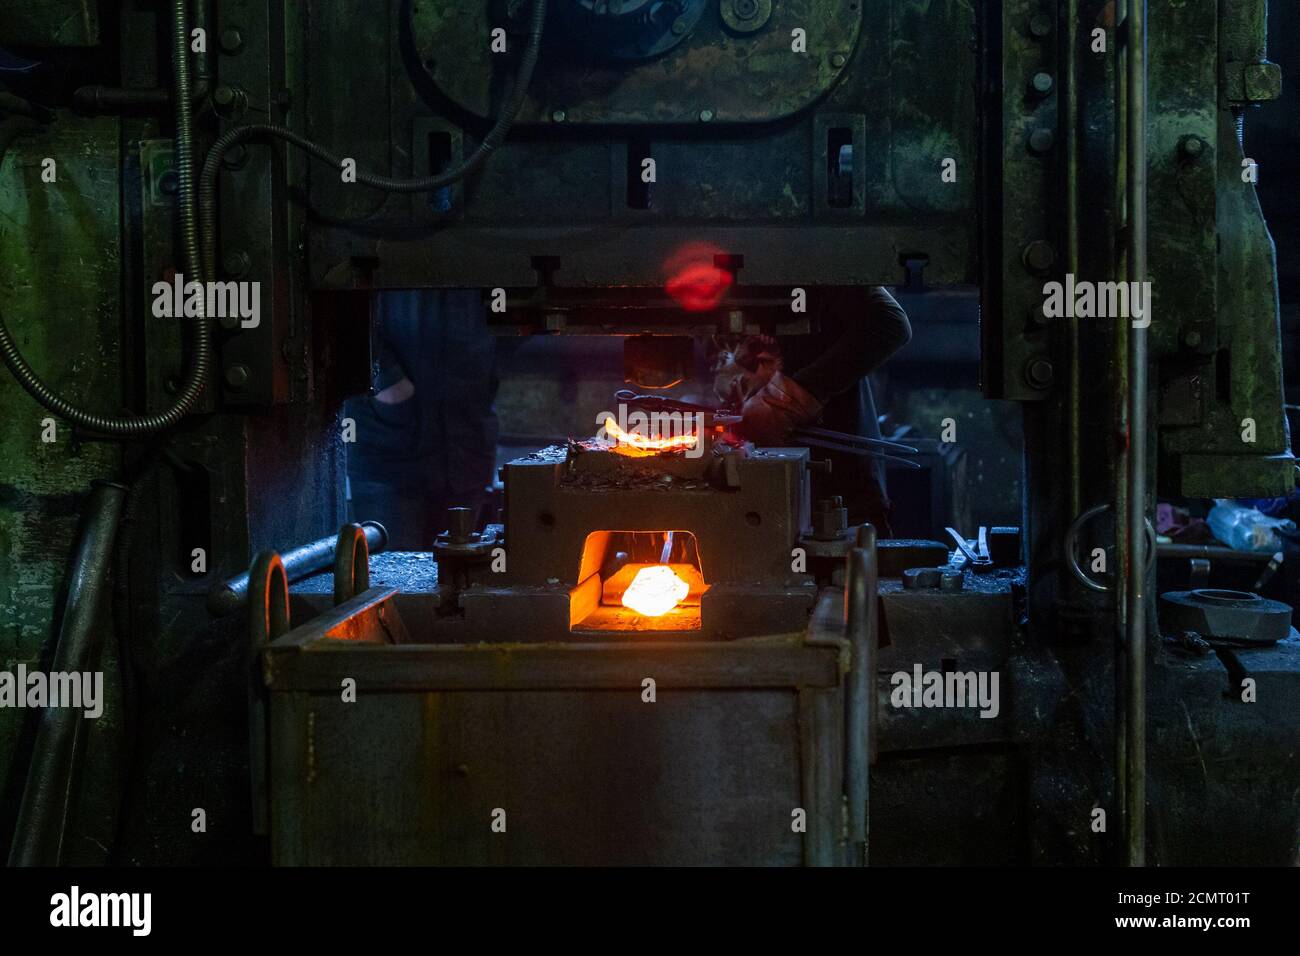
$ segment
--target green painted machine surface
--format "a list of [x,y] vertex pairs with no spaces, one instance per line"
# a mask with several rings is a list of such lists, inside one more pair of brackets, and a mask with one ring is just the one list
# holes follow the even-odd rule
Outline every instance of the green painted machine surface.
[[[1064,279],[1125,280],[1122,63],[1114,3],[1097,0],[866,0],[850,3],[708,0],[661,55],[616,63],[587,61],[557,34],[543,47],[536,84],[506,142],[478,173],[432,193],[365,190],[285,143],[257,137],[221,158],[216,197],[216,278],[260,283],[262,324],[253,330],[213,329],[216,368],[197,412],[167,435],[123,443],[75,431],[0,373],[0,667],[33,666],[51,655],[79,520],[92,479],[118,478],[134,488],[113,573],[115,619],[99,642],[110,702],[87,744],[63,862],[250,862],[270,857],[250,818],[245,621],[210,619],[203,602],[212,584],[246,569],[252,554],[332,535],[344,516],[340,403],[368,382],[367,299],[372,290],[419,286],[505,288],[511,307],[492,320],[499,334],[806,331],[789,313],[791,287],[890,284],[925,291],[979,287],[983,394],[1020,403],[1024,427],[1025,602],[973,625],[972,645],[1015,648],[1023,702],[1060,700],[1065,677],[1087,681],[1089,740],[1106,738],[1112,603],[1070,578],[1062,551],[1069,527],[1091,507],[1116,499],[1116,463],[1128,440],[1114,420],[1127,380],[1110,318],[1044,316],[1044,284]],[[150,314],[151,284],[181,269],[167,18],[156,3],[10,2],[0,14],[0,46],[40,65],[35,73],[0,74],[0,313],[27,362],[57,391],[105,414],[157,412],[174,398],[188,352],[179,325]],[[1148,270],[1152,284],[1150,486],[1160,497],[1282,497],[1295,487],[1284,396],[1276,256],[1240,129],[1253,107],[1284,95],[1280,70],[1268,57],[1265,1],[1151,2],[1149,19]],[[385,176],[423,176],[455,165],[483,141],[518,63],[529,3],[477,0],[455,18],[430,0],[264,2],[214,0],[190,6],[207,44],[190,59],[199,160],[219,133],[245,123],[279,124]],[[879,779],[897,820],[909,822],[912,789],[973,777],[1010,835],[1027,804],[1040,810],[1033,834],[1007,856],[1041,859],[1052,846],[1085,863],[1114,856],[1069,838],[1055,781],[1094,755],[1066,717],[1032,726],[1034,741],[997,738],[997,753],[973,771],[969,751],[911,777],[900,755]],[[1296,773],[1282,749],[1287,711],[1271,702],[1268,734],[1207,691],[1193,701],[1188,720],[1240,743],[1233,774],[1258,774],[1272,800]],[[695,243],[734,271],[732,298],[714,313],[682,319],[662,293],[668,262]],[[4,708],[0,713],[0,849],[6,849],[31,758],[33,714]],[[1211,661],[1175,661],[1158,672],[1152,708],[1173,709],[1183,685],[1204,690],[1220,678]],[[1282,700],[1300,699],[1291,647],[1249,658]],[[1197,812],[1246,798],[1206,779],[1202,804],[1169,796],[1171,825],[1194,830]],[[929,610],[897,628],[951,643],[961,615]],[[916,391],[907,403],[927,428],[943,422],[951,394]],[[202,839],[189,829],[189,814],[202,804],[225,840]],[[1185,758],[1180,726],[1163,715],[1152,736]],[[1037,760],[1024,794],[994,781]],[[500,23],[508,52],[493,55],[486,34]],[[1077,774],[1104,790],[1108,771],[1091,765]],[[637,184],[645,159],[658,170],[650,189]],[[1187,858],[1175,839],[1162,848],[1166,862]],[[554,16],[577,16],[578,3],[552,2]],[[980,435],[1001,427],[1002,414],[976,423]],[[806,53],[790,45],[806,23]]]

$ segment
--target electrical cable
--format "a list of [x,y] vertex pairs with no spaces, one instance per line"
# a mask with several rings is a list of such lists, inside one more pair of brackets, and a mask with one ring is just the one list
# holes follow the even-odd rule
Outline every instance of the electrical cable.
[[[382,176],[357,170],[356,181],[361,184],[390,192],[407,193],[435,191],[453,183],[478,169],[504,141],[523,105],[539,55],[547,4],[546,0],[534,0],[529,26],[528,42],[521,59],[516,77],[499,118],[473,153],[459,165],[436,175],[405,179]],[[203,237],[203,265],[209,274],[215,274],[216,181],[224,154],[236,145],[263,136],[281,139],[303,150],[316,159],[338,168],[343,165],[344,158],[332,153],[325,147],[284,126],[272,124],[250,124],[230,129],[216,140],[206,156],[199,181],[199,208],[200,230]]]
[[[333,165],[341,166],[343,160],[318,144],[285,127],[269,124],[253,124],[235,128],[217,138],[207,156],[200,177],[197,210],[193,176],[193,138],[189,65],[189,37],[187,0],[174,0],[172,30],[175,97],[177,198],[181,249],[187,276],[198,282],[215,273],[216,179],[224,153],[235,145],[260,136],[280,138]],[[208,318],[201,308],[191,323],[193,347],[188,374],[175,401],[165,411],[137,417],[113,417],[90,412],[71,403],[45,384],[24,359],[0,313],[0,358],[23,388],[44,407],[73,424],[93,432],[115,436],[142,436],[171,428],[196,406],[207,385],[213,357]],[[393,192],[426,192],[442,188],[477,170],[503,142],[522,107],[538,58],[546,10],[546,0],[534,0],[527,44],[517,76],[500,117],[472,155],[456,167],[436,175],[412,179],[398,179],[357,172],[358,183]]]
[[[37,402],[63,419],[90,431],[113,436],[140,436],[159,432],[176,424],[197,405],[206,387],[212,362],[212,347],[208,332],[208,321],[201,308],[190,324],[193,347],[187,375],[173,403],[163,411],[137,417],[114,417],[87,411],[64,398],[47,385],[23,358],[17,344],[0,314],[0,357],[18,382]],[[180,239],[184,266],[191,279],[202,281],[193,180],[193,142],[189,66],[189,36],[187,0],[174,0],[172,21],[173,66],[175,86],[175,160]]]

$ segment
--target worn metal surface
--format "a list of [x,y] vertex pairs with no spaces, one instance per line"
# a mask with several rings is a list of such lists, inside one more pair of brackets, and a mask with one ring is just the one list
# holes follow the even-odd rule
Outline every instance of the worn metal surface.
[[[105,408],[121,403],[121,306],[117,293],[121,262],[117,120],[67,118],[57,128],[14,137],[0,157],[0,299],[9,325],[29,361],[54,388]],[[47,415],[7,373],[0,376],[0,403],[6,424],[0,430],[0,669],[13,670],[20,662],[33,669],[47,659],[56,639],[53,624],[81,512],[92,479],[117,476],[121,455],[113,445],[79,444],[66,424],[48,432]],[[0,845],[7,845],[18,810],[36,728],[27,711],[0,708]],[[111,793],[115,780],[107,775],[98,795],[90,793],[88,818],[70,829],[68,859],[94,863],[104,859],[99,844],[111,841]],[[116,757],[111,741],[121,727],[121,712],[114,706],[91,729],[91,746],[109,759],[88,758],[90,773],[114,774]],[[59,157],[57,182],[42,182],[42,160],[51,154]],[[106,666],[116,653],[110,646]]]
[[[788,0],[775,6],[767,23],[759,30],[739,37],[725,29],[716,2],[709,0],[706,11],[685,40],[664,55],[644,63],[602,59],[603,50],[566,45],[561,3],[551,9],[551,41],[520,117],[521,122],[582,124],[770,122],[797,113],[825,94],[848,67],[863,20],[857,6],[823,0]],[[468,3],[453,10],[425,0],[411,3],[411,33],[418,56],[440,92],[456,105],[481,117],[490,117],[503,71],[508,73],[513,57],[495,54],[486,40],[498,26],[512,33],[510,52],[521,45],[529,5],[522,5],[513,20],[488,3]],[[792,52],[792,32],[801,28],[808,38],[808,53]]]
[[1248,592],[1201,588],[1189,591],[1166,592],[1160,596],[1160,616],[1162,625],[1170,632],[1193,631],[1207,639],[1229,639],[1255,644],[1270,644],[1287,638],[1294,633],[1291,626],[1292,608],[1283,602],[1270,600]]
[[0,44],[42,47],[93,47],[100,41],[100,21],[98,5],[90,0],[41,0],[41,3],[9,3],[0,8]]
[[[310,177],[311,202],[326,215],[309,230],[311,282],[318,289],[447,285],[510,288],[512,301],[543,284],[542,270],[558,300],[566,287],[663,287],[668,261],[691,242],[744,258],[739,282],[749,286],[815,285],[902,281],[904,255],[928,259],[927,278],[936,285],[974,279],[975,25],[967,0],[904,0],[886,5],[819,4],[832,20],[862,21],[856,49],[843,49],[811,20],[806,55],[790,51],[790,30],[776,22],[800,7],[780,3],[763,31],[712,45],[692,36],[663,60],[621,69],[666,85],[670,93],[636,103],[639,115],[660,120],[641,129],[584,127],[582,112],[614,109],[625,85],[590,78],[557,123],[548,104],[544,124],[521,126],[445,210],[431,215],[426,200],[363,191],[318,167]],[[402,175],[428,173],[435,148],[450,150],[452,163],[482,135],[483,122],[449,106],[418,56],[405,56],[399,40],[407,30],[400,2],[374,4],[360,20],[344,4],[315,0],[307,6],[307,134],[354,155],[359,167]],[[731,123],[726,102],[698,102],[680,91],[709,90],[746,49],[779,40],[781,50],[747,61],[762,81],[751,86],[764,115],[785,110],[764,88],[799,75],[837,77],[834,87],[781,123]],[[437,76],[485,90],[487,79],[510,72],[471,25],[490,5],[474,2],[446,26],[472,37],[433,57]],[[601,70],[577,70],[546,50],[533,82],[537,89]],[[629,190],[630,169],[639,174],[642,157],[655,159],[658,175],[644,209]],[[851,193],[843,206],[835,169],[841,144],[852,147]],[[939,181],[940,163],[954,157],[963,173],[954,184]],[[662,118],[689,106],[688,127]],[[338,69],[349,63],[385,63],[389,69]],[[419,15],[437,16],[434,4],[419,4]],[[715,6],[705,19],[722,31]],[[253,166],[262,169],[261,147],[255,147]]]
[[632,458],[586,444],[546,448],[504,467],[506,508],[504,568],[483,565],[467,569],[470,586],[455,595],[465,623],[485,641],[517,633],[524,620],[530,640],[553,640],[570,631],[571,593],[597,570],[600,562],[585,553],[589,538],[613,532],[686,532],[694,537],[707,590],[702,596],[699,639],[802,630],[811,609],[815,588],[811,574],[794,569],[794,553],[810,516],[806,449],[711,449],[695,460],[680,454]]
[[[263,656],[271,703],[272,844],[274,861],[289,864],[664,864],[835,864],[841,862],[843,719],[841,685],[844,644],[827,633],[703,644],[655,643],[454,646],[393,640],[382,624],[397,617],[392,592],[374,589],[280,638]],[[357,702],[345,704],[338,693],[340,674],[357,680]],[[656,702],[643,701],[645,677],[655,680]],[[807,813],[806,833],[791,826],[798,809]],[[504,831],[493,832],[494,812],[503,810]]]

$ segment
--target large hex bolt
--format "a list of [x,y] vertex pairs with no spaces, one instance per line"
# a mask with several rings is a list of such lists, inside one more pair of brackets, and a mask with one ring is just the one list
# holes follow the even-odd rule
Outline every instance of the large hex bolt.
[[448,511],[448,539],[451,544],[465,544],[471,541],[474,528],[474,513],[468,507],[450,507]]
[[812,516],[812,539],[826,541],[837,540],[848,531],[848,516],[841,496],[834,496],[827,499],[820,500]]

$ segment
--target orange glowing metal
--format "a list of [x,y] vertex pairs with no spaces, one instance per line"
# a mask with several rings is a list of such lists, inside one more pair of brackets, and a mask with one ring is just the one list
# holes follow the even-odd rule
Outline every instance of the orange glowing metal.
[[675,573],[670,566],[661,564],[648,566],[639,570],[622,596],[622,605],[647,617],[657,617],[667,613],[686,597],[689,591],[689,584]]
[[607,436],[617,444],[615,450],[627,454],[650,454],[663,451],[677,451],[695,448],[699,441],[699,435],[689,434],[665,437],[653,438],[625,431],[619,427],[612,417],[605,417],[604,428]]

